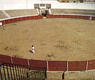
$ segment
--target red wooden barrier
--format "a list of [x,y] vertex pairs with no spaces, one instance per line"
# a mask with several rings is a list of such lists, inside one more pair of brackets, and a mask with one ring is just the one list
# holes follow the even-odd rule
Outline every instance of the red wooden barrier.
[[3,20],[1,21],[0,22],[2,22],[2,26],[3,24]]
[[35,69],[37,70],[44,69],[46,70],[47,69],[47,65],[46,61],[36,60],[29,60],[29,64],[30,64],[32,70],[36,70]]
[[69,61],[68,64],[68,71],[81,71],[86,70],[86,67],[87,61]]
[[0,21],[1,23],[2,21],[3,25],[5,24],[14,22],[19,21],[25,20],[36,19],[42,19],[44,17],[40,15],[35,15],[37,16],[33,16],[21,17],[9,19]]
[[18,65],[19,68],[19,66],[25,68],[29,68],[28,65],[29,67],[28,62],[28,60],[26,59],[18,58],[12,57],[12,62],[14,65]]
[[95,16],[91,18],[93,19],[91,20],[95,20]]
[[12,57],[12,60],[13,64],[19,64],[28,65],[28,60],[27,59],[19,58]]
[[4,24],[7,24],[8,22],[8,20],[4,20]]
[[48,61],[48,71],[66,71],[67,69],[67,61]]
[[77,15],[47,15],[47,18],[76,18],[85,19],[89,19],[89,16],[85,16]]
[[[28,62],[30,65],[30,69],[35,70],[42,70],[40,69],[44,70],[42,69],[46,70],[47,68],[47,61],[37,60],[29,60],[20,58],[16,58],[12,57],[12,58],[9,56],[4,55],[0,55],[0,64],[5,63],[11,63],[19,65],[24,65],[24,68],[26,68],[26,65],[28,69]],[[87,70],[95,69],[95,60],[90,60],[89,62],[88,60],[88,64],[87,66],[87,61],[69,61],[68,64],[68,71],[81,71],[86,70],[87,67]],[[48,71],[66,71],[67,69],[67,61],[48,61]]]
[[4,55],[0,55],[0,64],[3,63],[11,63],[11,57],[9,56]]
[[91,60],[89,61],[88,62],[88,70],[95,69],[95,60]]

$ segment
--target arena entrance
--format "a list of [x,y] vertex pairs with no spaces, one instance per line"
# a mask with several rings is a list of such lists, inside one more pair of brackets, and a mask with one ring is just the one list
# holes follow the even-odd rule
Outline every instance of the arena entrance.
[[41,14],[44,18],[45,17],[49,14],[49,10],[41,10]]
[[64,72],[62,75],[62,80],[64,80]]
[[41,16],[46,17],[46,15],[50,14],[51,4],[34,4],[34,8],[38,10],[38,14],[43,15]]

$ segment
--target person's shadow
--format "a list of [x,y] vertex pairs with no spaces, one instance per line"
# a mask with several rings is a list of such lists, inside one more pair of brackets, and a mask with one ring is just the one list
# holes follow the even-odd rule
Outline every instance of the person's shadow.
[[33,53],[32,50],[29,50],[30,53]]

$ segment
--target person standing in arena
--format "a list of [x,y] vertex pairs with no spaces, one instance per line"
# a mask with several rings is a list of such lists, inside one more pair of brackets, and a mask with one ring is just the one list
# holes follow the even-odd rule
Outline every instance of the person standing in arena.
[[32,51],[31,49],[32,53],[35,53],[35,49],[33,45],[32,46]]

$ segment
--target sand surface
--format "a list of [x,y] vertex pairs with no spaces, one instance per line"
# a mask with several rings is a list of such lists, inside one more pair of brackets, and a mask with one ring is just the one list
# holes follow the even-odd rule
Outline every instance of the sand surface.
[[[78,19],[69,19],[59,18],[61,19],[55,18],[57,19],[48,19],[32,20],[22,21],[14,23],[7,24],[3,26],[5,28],[0,27],[0,54],[3,54],[18,57],[30,59],[45,60],[68,60],[73,61],[77,60],[78,61],[95,59],[95,21],[86,20]],[[35,48],[35,54],[33,54],[30,52],[29,51],[32,47],[33,44]]]

